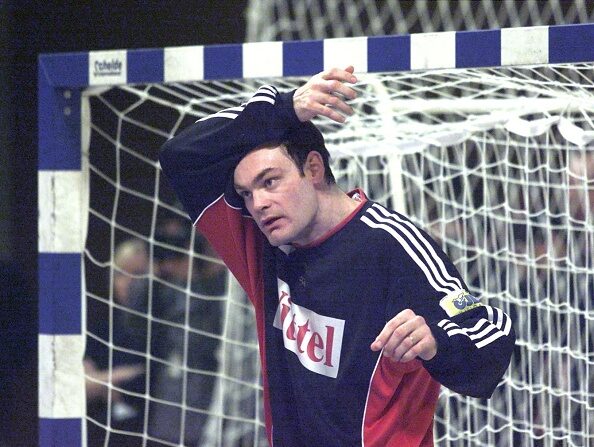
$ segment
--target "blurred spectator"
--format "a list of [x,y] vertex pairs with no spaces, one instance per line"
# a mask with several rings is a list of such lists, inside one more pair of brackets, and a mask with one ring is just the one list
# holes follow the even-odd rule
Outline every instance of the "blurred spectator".
[[[144,399],[133,394],[141,395],[146,391],[144,354],[147,346],[147,317],[141,316],[133,311],[144,312],[146,308],[148,285],[149,258],[145,243],[137,239],[129,239],[118,245],[114,254],[113,287],[113,306],[110,311],[97,335],[104,343],[92,337],[87,337],[87,350],[84,362],[88,411],[90,417],[102,424],[108,424],[115,429],[134,432],[141,432],[144,424]],[[104,445],[105,432],[93,424],[89,424],[89,445]],[[109,445],[125,446],[136,445],[138,439],[111,434]],[[112,342],[111,353],[105,342]]]
[[594,152],[592,148],[587,149],[570,153],[568,165],[569,181],[569,200],[570,208],[569,213],[571,218],[582,224],[588,223],[593,224],[594,220]]
[[129,239],[118,246],[115,251],[114,260],[116,268],[114,271],[114,297],[118,303],[139,311],[146,309],[146,293],[148,282],[148,278],[141,277],[149,272],[149,257],[145,243],[138,239]]
[[225,292],[226,270],[222,263],[194,256],[194,252],[214,258],[215,254],[203,238],[194,232],[189,221],[172,218],[162,221],[157,231],[154,252],[159,279],[159,284],[152,307],[156,320],[154,325],[153,354],[161,360],[154,363],[151,372],[155,381],[150,395],[160,401],[151,403],[149,423],[149,434],[159,439],[190,446],[200,446],[202,434],[208,418],[205,412],[210,408],[218,363],[216,355],[221,328],[222,296]]

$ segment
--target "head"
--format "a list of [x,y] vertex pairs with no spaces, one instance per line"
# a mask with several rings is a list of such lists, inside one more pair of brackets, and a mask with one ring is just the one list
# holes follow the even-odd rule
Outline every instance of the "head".
[[328,149],[326,148],[323,136],[316,126],[310,122],[306,122],[287,134],[282,141],[269,143],[268,145],[283,146],[289,156],[294,162],[302,175],[305,175],[305,168],[307,157],[312,151],[316,151],[322,158],[324,169],[324,177],[328,186],[336,183],[333,173],[330,166],[330,155]]
[[277,246],[292,243],[305,244],[311,241],[320,223],[320,196],[335,186],[335,180],[329,165],[329,155],[320,132],[310,123],[304,123],[301,127],[290,133],[281,141],[269,142],[255,148],[240,160],[234,171],[234,185],[237,192],[243,199],[247,209],[271,244]]
[[115,251],[114,258],[114,262],[117,268],[114,273],[114,297],[120,303],[125,305],[129,304],[130,300],[131,288],[135,279],[134,276],[142,275],[147,273],[149,269],[149,257],[145,242],[138,239],[129,239],[118,245]]

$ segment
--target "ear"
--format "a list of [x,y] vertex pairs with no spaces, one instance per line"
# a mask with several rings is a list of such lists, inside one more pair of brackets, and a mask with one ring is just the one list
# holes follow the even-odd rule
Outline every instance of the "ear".
[[315,151],[311,151],[308,155],[305,162],[304,167],[305,174],[310,177],[314,184],[319,184],[325,182],[325,169],[322,156],[319,152]]

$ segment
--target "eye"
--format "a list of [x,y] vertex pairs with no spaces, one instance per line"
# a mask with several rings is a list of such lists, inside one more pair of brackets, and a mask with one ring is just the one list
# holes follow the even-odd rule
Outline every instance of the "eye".
[[244,199],[248,199],[251,195],[252,194],[248,191],[243,190],[241,191],[237,191],[238,195]]
[[263,183],[266,188],[270,188],[275,186],[278,181],[278,178],[276,177],[271,177],[266,179],[265,179]]

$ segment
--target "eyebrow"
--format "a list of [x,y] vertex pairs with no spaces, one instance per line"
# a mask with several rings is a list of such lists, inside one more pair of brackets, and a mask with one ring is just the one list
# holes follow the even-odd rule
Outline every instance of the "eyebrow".
[[[254,185],[261,181],[266,175],[277,168],[272,167],[268,167],[259,172],[255,177],[250,183],[250,185]],[[246,189],[242,186],[236,183],[234,183],[234,188],[237,190],[242,190]]]

